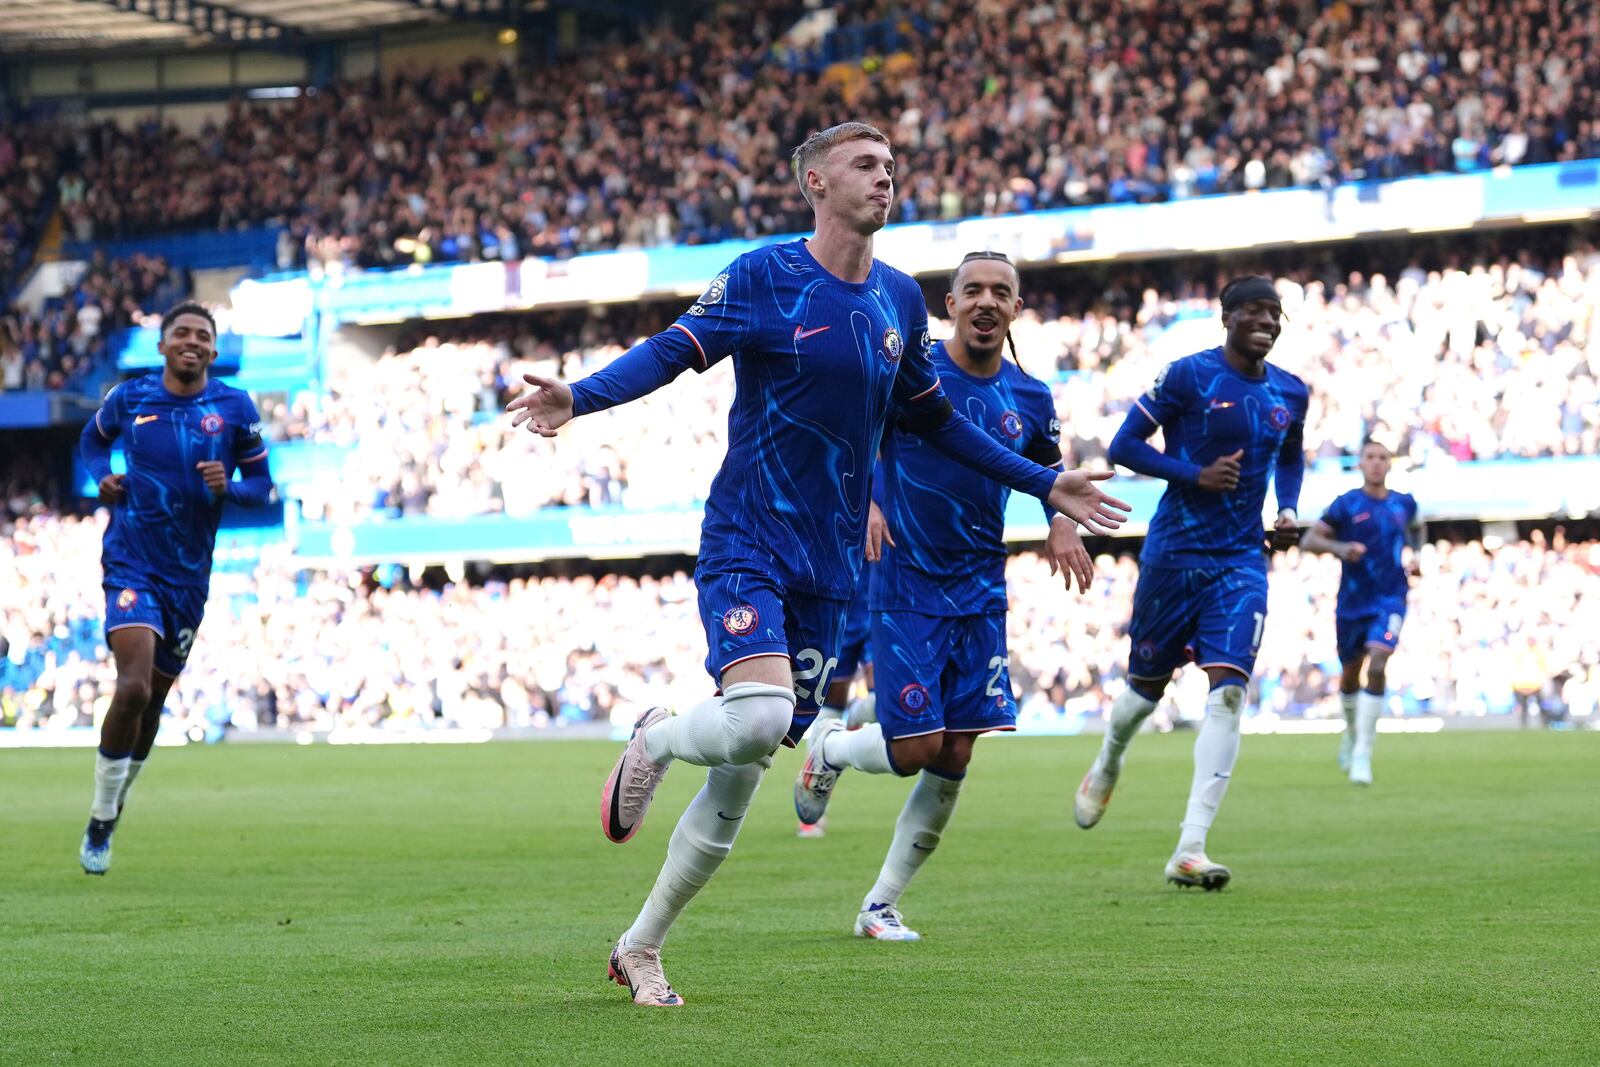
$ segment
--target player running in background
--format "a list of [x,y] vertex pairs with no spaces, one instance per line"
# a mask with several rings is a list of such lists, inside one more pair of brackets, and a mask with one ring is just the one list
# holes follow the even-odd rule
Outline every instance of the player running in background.
[[811,724],[837,663],[846,608],[858,582],[874,457],[891,407],[903,426],[983,472],[1044,500],[1094,529],[1114,530],[1127,507],[1096,490],[1097,474],[1049,471],[1003,448],[954,411],[929,360],[926,303],[914,279],[873,259],[873,234],[886,223],[893,199],[894,159],[885,135],[865,123],[845,123],[809,137],[793,154],[796,175],[817,219],[813,237],[752,250],[734,261],[672,326],[571,387],[556,380],[525,376],[532,389],[509,404],[515,423],[550,437],[569,419],[637,399],[682,374],[733,356],[737,389],[729,418],[729,451],[708,495],[695,578],[709,649],[706,667],[721,689],[717,695],[673,717],[659,707],[644,712],[602,792],[601,819],[606,837],[619,843],[632,838],[673,759],[709,768],[707,782],[674,829],[660,875],[638,918],[613,949],[609,973],[643,1005],[681,1005],[662,972],[659,950],[673,921],[727,857],[756,788],[778,744],[795,742]]
[[[1414,557],[1409,571],[1403,558],[1407,544],[1416,552],[1424,535],[1413,496],[1387,488],[1386,482],[1392,463],[1392,454],[1384,444],[1369,437],[1363,442],[1359,464],[1364,484],[1336,498],[1301,541],[1305,550],[1333,554],[1344,562],[1335,615],[1339,659],[1342,665],[1341,700],[1345,724],[1338,761],[1354,784],[1372,784],[1371,760],[1377,721],[1383,711],[1386,664],[1395,649],[1406,611],[1410,577],[1416,573]],[[1366,684],[1361,686],[1362,664],[1366,665]]]
[[[1220,298],[1226,344],[1174,361],[1135,404],[1108,450],[1113,462],[1168,482],[1147,534],[1131,611],[1129,687],[1115,700],[1101,750],[1074,798],[1076,822],[1087,830],[1101,819],[1122,768],[1124,752],[1190,651],[1211,685],[1205,713],[1194,747],[1194,774],[1178,847],[1165,869],[1169,882],[1211,890],[1225,887],[1232,873],[1206,856],[1206,836],[1228,786],[1238,752],[1246,693],[1267,618],[1267,571],[1263,550],[1262,515],[1268,483],[1273,482],[1279,511],[1272,536],[1273,547],[1285,548],[1298,538],[1296,511],[1304,472],[1302,439],[1309,395],[1301,379],[1265,361],[1281,331],[1282,307],[1271,280],[1251,275],[1226,284]],[[1159,428],[1164,433],[1164,453],[1146,441]]]
[[[834,674],[816,718],[816,724],[832,721],[852,730],[875,720],[874,678],[870,644],[871,617],[868,606],[871,567],[862,571],[846,614],[843,642]],[[796,834],[804,839],[825,837],[825,818],[812,823],[800,821]],[[853,699],[850,693],[858,673],[862,675],[867,692]],[[875,502],[871,507],[868,538],[871,545],[873,524],[883,525]],[[869,550],[868,563],[875,561]]]
[[[855,936],[890,941],[918,940],[898,912],[899,897],[938,844],[954,809],[979,733],[1015,729],[1017,709],[1008,673],[1004,522],[1009,490],[952,462],[903,431],[888,437],[873,493],[881,496],[887,531],[868,528],[868,559],[882,551],[873,573],[871,604],[876,678],[883,697],[878,704],[878,723],[847,733],[836,723],[819,722],[811,731],[809,753],[794,786],[795,807],[802,822],[820,820],[841,773],[851,767],[870,773],[918,776],[896,824],[887,856],[855,919]],[[945,306],[955,322],[955,337],[933,346],[932,360],[951,404],[1001,446],[1047,467],[1060,468],[1059,426],[1049,388],[1003,358],[1010,324],[1022,306],[1019,277],[1009,260],[996,252],[968,254],[952,278]],[[1072,521],[1045,506],[1050,564],[1087,589],[1093,566]]]
[[[201,623],[207,596],[216,533],[225,500],[250,507],[268,504],[273,488],[257,412],[248,394],[208,377],[217,354],[215,321],[203,306],[186,301],[171,308],[161,319],[159,347],[165,368],[116,386],[81,433],[80,450],[86,467],[98,483],[100,499],[110,507],[110,521],[103,538],[103,583],[106,594],[106,640],[115,661],[117,682],[101,728],[90,820],[80,845],[80,863],[88,874],[105,874],[111,862],[111,838],[127,797],[155,741],[165,698],[184,666]],[[121,439],[128,473],[112,474],[110,461],[113,441]]]

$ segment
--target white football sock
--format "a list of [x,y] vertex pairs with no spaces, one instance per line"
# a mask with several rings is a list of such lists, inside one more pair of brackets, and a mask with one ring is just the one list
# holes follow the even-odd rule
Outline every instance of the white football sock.
[[821,754],[824,761],[836,768],[853,768],[875,774],[895,774],[895,769],[889,760],[888,747],[879,724],[873,723],[854,731],[834,730],[821,740]]
[[1119,771],[1125,751],[1145,719],[1154,711],[1158,704],[1139,693],[1130,684],[1114,701],[1103,740],[1100,761],[1102,770]]
[[1355,739],[1352,756],[1356,758],[1370,758],[1373,750],[1377,721],[1383,712],[1384,696],[1363,691],[1357,694],[1357,707],[1355,719]]
[[925,770],[918,778],[897,820],[894,836],[877,880],[863,901],[862,910],[877,904],[897,904],[907,885],[939,844],[944,829],[952,816],[962,784],[962,779],[950,779]]
[[846,714],[844,710],[823,704],[819,709],[815,721],[818,724],[831,721],[844,721]]
[[1345,693],[1341,691],[1340,700],[1346,731],[1354,736],[1357,723],[1357,693]]
[[144,765],[144,760],[131,759],[117,802],[119,811],[126,802],[127,797],[136,779],[139,775]]
[[1228,786],[1239,751],[1245,688],[1238,685],[1226,685],[1211,691],[1208,697],[1205,716],[1194,745],[1194,770],[1189,801],[1183,822],[1179,852],[1205,852],[1207,835]]
[[117,817],[118,802],[128,775],[132,757],[111,759],[97,753],[95,767],[95,787],[91,813],[92,818],[103,821],[110,821]]
[[845,720],[848,728],[856,729],[868,724],[877,722],[876,711],[875,693],[868,693],[851,701],[847,707]]
[[766,757],[754,763],[710,768],[706,783],[681,816],[671,836],[664,865],[636,921],[622,938],[625,945],[661,946],[672,924],[690,900],[703,888],[731,851],[753,796],[772,760]]
[[653,761],[664,764],[673,759],[705,767],[750,764],[770,754],[780,744],[792,721],[796,697],[791,689],[759,682],[743,682],[727,686],[721,696],[713,697],[680,714],[657,723],[645,732],[645,750]]

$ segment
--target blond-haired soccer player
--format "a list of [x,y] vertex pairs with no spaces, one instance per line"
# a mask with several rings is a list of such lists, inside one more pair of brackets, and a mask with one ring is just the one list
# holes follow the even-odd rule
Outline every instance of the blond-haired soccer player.
[[709,768],[708,779],[671,834],[664,866],[640,913],[611,953],[610,975],[642,1005],[681,1005],[663,972],[659,951],[674,920],[728,856],[757,785],[779,743],[793,744],[811,723],[835,669],[846,606],[858,579],[875,451],[888,418],[986,475],[1043,500],[1094,530],[1114,530],[1127,509],[1095,488],[1096,474],[1051,471],[1002,448],[952,409],[930,361],[926,303],[912,278],[874,259],[873,235],[886,224],[893,203],[895,162],[887,137],[869,124],[845,123],[811,136],[793,154],[795,173],[816,215],[813,236],[747,252],[728,266],[674,324],[573,386],[529,375],[530,390],[510,404],[516,424],[550,437],[569,419],[638,399],[680,375],[733,357],[736,383],[727,455],[708,496],[696,574],[700,607],[709,647],[707,667],[719,694],[675,716],[655,707],[641,715],[601,794],[600,817],[605,836],[620,844],[636,834],[660,781],[675,760]]

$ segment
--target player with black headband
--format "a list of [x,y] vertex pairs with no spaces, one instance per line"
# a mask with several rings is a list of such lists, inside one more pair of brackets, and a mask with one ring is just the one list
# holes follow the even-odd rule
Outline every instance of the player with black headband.
[[[898,899],[938,843],[956,803],[979,733],[1014,730],[1017,710],[1007,668],[1004,514],[1009,490],[923,445],[916,435],[897,430],[886,436],[872,490],[886,520],[887,532],[868,528],[867,559],[875,559],[870,597],[878,722],[849,732],[836,722],[819,722],[811,732],[809,754],[795,785],[795,807],[803,823],[819,821],[843,769],[916,777],[877,880],[863,900],[854,927],[857,936],[898,942],[919,939],[898,914]],[[1059,428],[1049,388],[1003,358],[1010,326],[1021,307],[1018,273],[1004,254],[977,251],[958,266],[945,299],[956,336],[933,346],[931,357],[951,404],[1001,446],[1052,469],[1060,469]],[[1074,522],[1045,506],[1050,564],[1085,590],[1094,572]]]
[[[1075,802],[1076,821],[1087,830],[1101,819],[1120,774],[1125,750],[1143,721],[1153,712],[1175,671],[1191,660],[1208,675],[1210,694],[1194,748],[1194,774],[1179,845],[1165,869],[1169,882],[1220,890],[1231,878],[1230,870],[1206,857],[1206,837],[1231,777],[1238,752],[1247,690],[1264,629],[1267,609],[1267,573],[1263,547],[1263,510],[1268,483],[1272,481],[1279,510],[1271,538],[1274,548],[1286,548],[1298,538],[1296,511],[1304,472],[1302,439],[1309,394],[1299,377],[1265,362],[1281,331],[1282,306],[1272,281],[1249,275],[1230,282],[1220,294],[1225,344],[1170,363],[1129,413],[1108,450],[1113,462],[1169,483],[1148,529],[1130,621],[1129,685],[1113,705],[1101,752],[1081,783]],[[1164,453],[1147,442],[1158,428],[1164,433]]]

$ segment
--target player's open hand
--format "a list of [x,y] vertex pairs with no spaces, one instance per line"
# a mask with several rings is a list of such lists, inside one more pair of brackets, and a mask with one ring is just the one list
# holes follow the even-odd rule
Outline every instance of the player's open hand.
[[98,491],[100,501],[109,505],[121,504],[126,499],[125,474],[109,474],[100,480],[98,484]]
[[1051,574],[1061,573],[1070,592],[1072,585],[1072,578],[1077,577],[1079,593],[1086,593],[1095,575],[1093,564],[1075,524],[1063,516],[1058,514],[1051,522],[1046,545]]
[[1344,542],[1336,554],[1344,562],[1353,564],[1359,562],[1364,556],[1367,550],[1365,545],[1359,542]]
[[207,487],[214,496],[221,497],[226,491],[228,479],[227,472],[223,464],[218,461],[200,461],[196,465]]
[[528,430],[543,437],[554,437],[558,429],[574,416],[574,403],[572,391],[564,382],[525,373],[522,379],[531,387],[510,402],[506,409],[512,416],[513,428],[526,424]]
[[1058,475],[1047,501],[1051,507],[1095,533],[1106,535],[1114,533],[1124,523],[1131,508],[1129,504],[1101,492],[1094,483],[1114,477],[1111,471],[1065,471]]
[[1220,456],[1199,472],[1197,483],[1200,488],[1215,492],[1228,492],[1236,488],[1239,483],[1243,453],[1242,449],[1230,455]]
[[881,510],[875,502],[869,502],[869,513],[866,531],[865,558],[868,563],[877,563],[882,557],[882,548],[885,543],[892,547],[898,547],[893,539],[887,522]]

